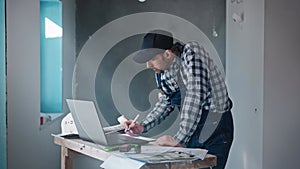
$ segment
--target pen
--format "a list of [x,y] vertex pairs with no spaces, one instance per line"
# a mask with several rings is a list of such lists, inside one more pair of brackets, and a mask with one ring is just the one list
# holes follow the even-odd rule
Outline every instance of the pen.
[[126,134],[130,129],[131,128],[131,124],[135,123],[137,120],[139,116],[139,113],[134,119],[127,129],[125,131]]

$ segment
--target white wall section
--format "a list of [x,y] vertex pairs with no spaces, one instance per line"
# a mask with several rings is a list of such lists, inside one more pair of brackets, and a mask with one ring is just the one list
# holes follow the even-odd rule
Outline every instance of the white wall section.
[[[247,1],[245,0],[237,2],[237,1],[227,0],[227,32],[226,65],[227,82],[229,89],[229,95],[231,96],[234,103],[233,114],[235,129],[235,136],[228,163],[226,169],[262,169],[262,159],[263,125],[263,72],[264,50],[263,31],[264,33],[264,0]],[[241,15],[244,17],[242,22],[235,22],[232,17],[234,13]]]

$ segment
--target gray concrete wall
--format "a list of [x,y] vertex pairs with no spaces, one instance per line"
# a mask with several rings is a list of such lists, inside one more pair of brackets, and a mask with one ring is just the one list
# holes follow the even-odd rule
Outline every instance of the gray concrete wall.
[[[158,98],[151,93],[156,88],[153,71],[140,71],[137,75],[132,78],[132,67],[137,66],[132,64],[125,65],[124,63],[127,57],[135,51],[139,49],[142,35],[137,33],[133,36],[122,39],[117,43],[102,57],[102,46],[106,46],[113,39],[122,32],[126,32],[133,25],[119,25],[124,28],[118,32],[112,33],[115,29],[108,30],[104,36],[109,36],[109,41],[102,36],[97,36],[104,26],[106,26],[116,19],[127,16],[131,14],[145,12],[168,13],[189,21],[200,29],[209,39],[219,53],[220,57],[225,67],[225,2],[221,0],[187,1],[181,0],[175,1],[171,0],[165,1],[153,0],[140,3],[137,1],[126,1],[119,0],[109,1],[87,0],[86,1],[76,0],[76,45],[77,57],[94,60],[86,63],[95,63],[99,57],[101,60],[94,76],[94,69],[90,70],[91,65],[85,65],[77,70],[88,72],[88,76],[77,76],[78,91],[76,97],[87,99],[94,99],[92,95],[95,95],[101,117],[109,123],[114,124],[117,116],[124,114],[128,117],[133,118],[136,113],[140,113],[141,120],[151,108],[145,103],[151,102],[152,106]],[[172,135],[176,133],[178,128],[178,112],[175,111],[165,120],[163,124],[147,133],[147,136],[153,136],[157,137],[162,134],[167,133]],[[138,27],[146,22],[155,25],[157,18],[154,17],[142,22],[134,22],[134,27]],[[82,82],[86,83],[91,80],[89,87],[95,85],[95,91],[87,92],[88,88],[82,88]],[[86,163],[79,157],[76,162],[81,161],[76,167],[80,168],[87,165],[96,164],[90,162]],[[212,37],[213,20],[214,15],[215,17],[216,30],[220,36],[216,37]],[[182,26],[169,24],[170,20],[166,19],[164,23],[172,28]],[[129,102],[139,108],[138,110],[133,110]],[[130,85],[127,89],[125,81],[129,81]],[[193,35],[190,41],[194,40],[197,35]],[[186,34],[191,34],[189,31],[181,33]],[[119,92],[115,92],[119,88],[123,90]],[[90,76],[96,79],[88,80]],[[151,100],[153,95],[156,100]],[[187,30],[189,25],[185,25]],[[118,72],[121,69],[125,70]],[[119,98],[114,100],[114,97]],[[117,76],[118,78],[112,79]]]
[[[182,0],[175,1],[171,0],[165,1],[153,0],[142,3],[135,1],[124,1],[120,0],[108,1],[89,0],[83,1],[78,0],[76,14],[76,48],[78,55],[88,58],[91,53],[95,53],[95,58],[101,58],[101,52],[100,48],[108,43],[104,38],[96,35],[103,27],[109,25],[112,21],[116,22],[116,19],[123,18],[130,15],[144,12],[163,13],[171,14],[186,20],[201,30],[209,39],[219,54],[220,58],[225,68],[225,2],[221,0],[186,1]],[[157,100],[156,95],[154,101],[147,100],[156,87],[153,71],[149,70],[140,71],[137,75],[133,76],[130,68],[135,67],[134,63],[130,65],[121,64],[131,54],[140,48],[142,36],[140,32],[135,32],[136,34],[127,38],[122,39],[112,47],[103,58],[99,64],[95,77],[95,88],[96,101],[97,101],[101,116],[109,123],[114,124],[117,117],[124,113],[128,118],[133,118],[137,112],[141,114],[140,119],[144,118],[148,112],[152,110],[154,104]],[[179,121],[178,112],[174,111],[164,122],[159,128],[155,128],[147,133],[146,136],[156,136],[164,134],[164,130],[169,129],[167,133],[172,135],[177,132]],[[125,32],[129,29],[146,24],[141,22],[153,23],[154,26],[159,18],[153,17],[139,22],[137,21],[130,25],[123,24],[118,32],[112,33],[114,29],[106,32],[111,40],[121,32]],[[181,26],[185,28],[182,34],[192,34],[191,38],[187,40],[192,42],[197,35],[188,31],[189,25],[172,25],[170,19],[166,17],[164,24],[169,25],[170,31],[175,30]],[[90,39],[97,47],[93,50],[90,46],[86,52],[82,47],[88,43]],[[78,92],[77,96],[87,99],[93,99],[93,96],[87,96],[87,90],[81,89],[85,93],[81,94]],[[215,28],[219,37],[212,37],[213,27],[215,23]],[[80,87],[80,79],[86,83],[86,75],[82,78],[76,78]],[[82,68],[87,72],[89,65],[87,65]],[[123,81],[129,81],[128,89]],[[122,91],[115,92],[121,87]],[[132,107],[139,108],[135,111]],[[199,41],[202,46],[204,42]],[[121,69],[125,71],[116,72]],[[122,102],[118,104],[115,100]],[[121,77],[114,79],[112,77]],[[84,54],[80,53],[84,51]]]
[[[40,128],[39,123],[40,104],[39,78],[40,74],[39,63],[39,18],[39,0],[32,1],[10,0],[7,3],[7,60],[8,64],[7,66],[8,80],[7,78],[8,94],[7,98],[8,104],[7,108],[8,116],[8,168],[25,168],[38,169],[43,168],[48,169],[59,168],[60,158],[60,150],[58,146],[54,145],[51,133],[60,133],[60,118],[59,118],[46,127]],[[200,10],[197,8],[203,5],[196,5],[192,4],[192,10],[200,13],[194,15],[185,13],[191,9],[186,6],[182,5],[183,1],[179,1],[175,3],[165,4],[165,0],[161,5],[161,1],[155,1],[149,4],[144,7],[138,4],[128,4],[123,1],[114,1],[119,3],[119,5],[104,6],[104,3],[110,4],[110,1],[102,1],[98,9],[94,8],[95,12],[103,12],[97,14],[93,13],[86,13],[87,19],[92,22],[92,18],[102,18],[101,23],[104,24],[117,17],[128,14],[132,10],[136,12],[145,10],[149,11],[154,10],[164,12],[160,9],[165,9],[165,11],[184,16],[193,23],[206,22],[211,22],[211,10]],[[71,23],[63,23],[64,27],[64,57],[64,63],[73,67],[75,60],[75,39],[76,36],[85,35],[81,39],[83,43],[87,39],[89,34],[98,29],[99,27],[93,27],[93,30],[84,31],[80,29],[81,34],[75,32],[75,28],[74,23],[75,15],[67,12],[65,20]],[[218,21],[217,30],[219,34],[220,41],[213,40],[224,60],[225,48],[225,31],[224,14],[225,10],[223,6],[216,8],[218,16],[224,19]],[[79,157],[74,160],[74,168],[98,168],[101,162],[85,157]],[[64,69],[64,89],[71,89],[71,79],[72,69]],[[201,24],[201,28],[211,38],[212,25]],[[89,2],[99,3],[101,1],[80,1],[81,8],[86,7],[89,12]],[[70,90],[64,90],[64,98],[72,98]],[[68,3],[72,6],[71,11],[75,11],[74,1],[62,1]],[[80,44],[77,40],[77,53],[80,49]],[[70,9],[64,7],[63,13]],[[115,15],[115,11],[120,11],[119,15]],[[107,8],[105,18],[103,13]],[[199,16],[209,16],[205,19]],[[202,1],[207,4],[210,1]],[[132,5],[129,9],[127,5]],[[65,107],[63,111],[68,111]],[[177,9],[172,11],[175,7]],[[168,8],[164,5],[168,5]]]
[[[101,0],[103,1],[95,0],[76,0],[77,7],[76,14],[76,50],[78,54],[82,47],[91,36],[100,28],[106,24],[118,18],[135,13],[144,12],[159,12],[171,14],[185,19],[192,23],[203,31],[213,43],[221,58],[223,64],[225,64],[225,28],[226,24],[225,19],[226,9],[224,0],[191,0],[187,1],[183,0],[151,0],[141,3],[136,0],[131,1],[117,0]],[[213,17],[215,17],[216,30],[219,36],[215,39],[212,35]],[[135,24],[138,26],[139,22]],[[153,22],[150,19],[149,22]]]

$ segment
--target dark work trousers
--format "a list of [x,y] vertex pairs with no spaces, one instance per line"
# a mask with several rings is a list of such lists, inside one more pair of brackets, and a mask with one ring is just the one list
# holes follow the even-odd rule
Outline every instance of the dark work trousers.
[[[226,164],[230,149],[233,139],[233,122],[232,115],[231,111],[225,112],[222,116],[220,121],[217,127],[213,133],[204,143],[200,143],[199,141],[199,137],[205,121],[208,111],[203,111],[200,122],[195,132],[192,136],[190,140],[187,145],[188,148],[200,148],[207,149],[209,154],[212,154],[217,156],[217,166],[213,167],[213,169],[224,169]],[[205,168],[208,169],[210,168]]]

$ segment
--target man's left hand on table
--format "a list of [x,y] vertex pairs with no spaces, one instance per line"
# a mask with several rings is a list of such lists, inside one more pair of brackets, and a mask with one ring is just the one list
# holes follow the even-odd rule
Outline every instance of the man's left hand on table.
[[162,146],[168,146],[177,147],[181,147],[183,146],[176,141],[175,140],[172,136],[168,135],[164,135],[160,137],[155,141],[155,144]]

